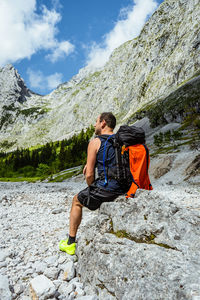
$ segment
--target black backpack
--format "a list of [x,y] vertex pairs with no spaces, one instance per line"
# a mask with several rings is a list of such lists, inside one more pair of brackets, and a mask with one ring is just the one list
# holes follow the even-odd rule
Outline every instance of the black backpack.
[[[143,129],[139,127],[134,126],[122,125],[117,132],[114,137],[109,137],[110,142],[113,146],[115,150],[116,166],[109,169],[106,173],[106,160],[103,161],[104,169],[104,174],[103,176],[105,180],[105,186],[107,183],[109,178],[112,178],[118,181],[125,191],[128,191],[133,181],[133,177],[130,170],[129,161],[129,152],[127,151],[124,152],[125,147],[132,145],[141,144],[145,144],[145,133]],[[106,151],[106,142],[104,148],[104,154]]]

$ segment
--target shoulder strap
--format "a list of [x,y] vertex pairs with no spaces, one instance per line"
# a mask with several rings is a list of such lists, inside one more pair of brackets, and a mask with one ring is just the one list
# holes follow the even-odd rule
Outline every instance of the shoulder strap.
[[107,142],[108,142],[110,138],[111,138],[116,134],[112,134],[114,135],[110,135],[109,138],[108,136],[104,145],[103,158],[103,163],[104,173],[105,179],[104,186],[106,186],[108,182],[106,170],[105,165],[106,154],[106,150]]
[[147,167],[147,172],[148,174],[149,160],[149,151],[146,145],[144,144],[142,145],[144,146],[146,153]]

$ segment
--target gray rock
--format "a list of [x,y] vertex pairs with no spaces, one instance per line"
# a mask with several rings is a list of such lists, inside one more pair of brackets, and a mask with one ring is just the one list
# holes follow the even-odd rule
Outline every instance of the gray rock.
[[67,262],[65,261],[69,259],[65,256],[61,256],[60,258],[59,256],[58,263],[59,264],[63,264],[65,262]]
[[76,292],[75,292],[77,297],[84,296],[86,294],[84,290],[82,288],[78,287],[76,288]]
[[46,258],[45,258],[44,262],[47,263],[48,266],[52,266],[57,267],[58,263],[58,258],[55,254],[54,256],[50,256]]
[[35,296],[37,300],[37,296],[40,300],[47,299],[55,294],[56,290],[54,285],[52,281],[47,278],[47,277],[43,275],[39,275],[30,281],[30,286],[31,294],[34,299]]
[[77,252],[78,258],[77,272],[81,277],[81,281],[91,286],[93,290],[98,290],[100,299],[120,299],[124,300],[141,299],[192,299],[192,294],[194,290],[194,284],[196,294],[200,293],[200,251],[200,241],[199,237],[200,227],[200,212],[197,210],[189,210],[179,207],[166,199],[161,198],[156,192],[145,192],[138,193],[137,198],[126,200],[122,199],[118,202],[108,203],[103,203],[100,209],[100,214],[87,223],[78,242]]
[[30,275],[34,274],[34,269],[28,268],[30,269],[28,269],[24,272],[24,276]]
[[44,275],[48,277],[48,278],[52,280],[56,280],[58,277],[59,271],[60,270],[55,267],[50,267],[52,268],[48,268],[44,271]]
[[0,269],[6,267],[7,266],[7,262],[6,261],[2,262],[4,261],[0,262]]
[[74,277],[72,280],[71,279],[69,283],[74,283],[75,285],[79,283],[82,284],[79,282],[79,278],[78,277]]
[[66,283],[62,283],[59,288],[58,291],[59,293],[64,295],[67,296],[72,292],[75,290],[75,285],[73,284],[69,284],[69,285]]
[[52,212],[52,214],[59,214],[63,212],[66,212],[66,209],[64,208],[57,208],[59,209],[54,209]]
[[75,269],[74,264],[71,260],[70,262],[66,263],[64,267],[63,281],[64,280],[69,281],[73,279],[74,278],[76,273],[75,274]]
[[96,295],[87,295],[89,296],[83,296],[77,298],[80,300],[99,300],[99,297]]
[[11,300],[11,292],[9,288],[9,284],[8,277],[6,276],[4,276],[0,274],[0,295],[2,300]]
[[62,280],[57,280],[59,279],[53,281],[53,282],[56,288],[57,290],[63,282]]
[[0,262],[4,262],[6,258],[10,256],[10,252],[6,250],[1,250],[0,253]]
[[[77,289],[78,288],[83,289],[84,287],[83,283],[79,282],[74,282],[74,283]],[[71,282],[71,281],[70,280],[70,282]]]
[[14,291],[16,295],[18,295],[22,293],[23,293],[24,289],[25,289],[23,285],[21,284],[16,284],[14,287]]
[[35,269],[36,273],[41,274],[43,274],[47,267],[47,264],[46,263],[37,261],[38,262],[35,262],[33,266]]

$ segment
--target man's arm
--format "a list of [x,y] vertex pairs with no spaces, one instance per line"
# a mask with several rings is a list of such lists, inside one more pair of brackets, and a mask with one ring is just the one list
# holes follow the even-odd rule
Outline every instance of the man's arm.
[[88,185],[88,186],[92,184],[94,182],[95,178],[95,168],[97,152],[98,152],[101,142],[99,139],[100,138],[96,138],[91,141],[90,142],[88,146],[87,155],[87,163],[84,169],[86,177],[86,181]]

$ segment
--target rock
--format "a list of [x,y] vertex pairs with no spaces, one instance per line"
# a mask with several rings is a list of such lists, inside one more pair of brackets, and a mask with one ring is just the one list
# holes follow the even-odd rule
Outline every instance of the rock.
[[161,156],[161,158],[157,164],[157,165],[154,166],[154,170],[151,170],[151,174],[152,172],[153,174],[156,179],[159,178],[167,173],[171,168],[173,161],[175,157],[173,156],[169,156],[165,157]]
[[196,176],[194,175],[200,174],[200,155],[197,155],[195,158],[189,165],[185,171],[186,176],[187,174],[187,179],[191,177],[192,176]]
[[63,280],[69,281],[72,280],[75,276],[75,270],[74,263],[72,261],[68,262],[66,265],[65,263],[64,271]]
[[21,284],[16,284],[14,287],[14,291],[16,295],[18,295],[22,293],[23,293],[24,289],[24,286]]
[[[78,288],[83,289],[83,283],[79,282],[74,282],[74,283],[77,289]],[[70,282],[71,282],[71,281],[70,280]]]
[[30,281],[30,284],[31,296],[33,300],[37,300],[38,298],[42,300],[44,299],[48,299],[50,297],[54,296],[54,295],[56,291],[55,287],[52,281],[47,278],[47,277],[43,275],[39,275]]
[[57,208],[59,209],[54,209],[52,212],[52,214],[59,214],[63,212],[66,212],[66,209],[64,208]]
[[58,291],[60,294],[67,296],[72,292],[75,290],[75,286],[76,285],[72,284],[67,285],[66,283],[62,283],[59,288]]
[[200,293],[200,262],[199,257],[200,241],[199,237],[200,227],[200,212],[197,210],[190,210],[179,207],[167,199],[163,199],[154,191],[150,192],[144,190],[135,199],[123,200],[119,202],[103,203],[100,209],[100,214],[88,222],[83,229],[83,233],[78,242],[77,252],[78,258],[77,272],[81,277],[81,281],[91,286],[93,290],[98,290],[100,299],[120,299],[124,300],[139,299],[189,299],[195,285],[196,293]]
[[55,256],[50,256],[46,258],[45,257],[45,261],[44,259],[45,263],[47,263],[48,266],[52,266],[57,267],[58,263],[58,258],[55,254]]
[[66,262],[67,258],[66,256],[61,256],[60,258],[59,256],[58,263],[59,264],[64,264],[62,263]]
[[99,300],[98,296],[96,295],[87,295],[89,296],[83,296],[77,298],[80,300]]
[[1,298],[0,299],[5,300],[11,300],[11,292],[9,288],[9,284],[8,277],[6,276],[4,276],[0,274],[0,294]]
[[85,292],[82,288],[78,287],[77,286],[75,293],[77,297],[84,296],[85,294]]
[[56,280],[58,278],[59,270],[55,267],[51,267],[53,268],[47,268],[44,273],[44,275],[48,277],[48,278],[52,280]]
[[35,269],[36,273],[40,274],[44,273],[45,269],[46,271],[47,265],[47,264],[43,262],[35,262],[35,264],[33,265]]
[[1,250],[0,253],[0,262],[4,262],[6,258],[10,256],[10,252],[5,250]]
[[0,262],[0,269],[6,267],[7,266],[7,262],[5,260],[4,262]]
[[81,284],[79,281],[79,278],[78,277],[74,277],[70,282],[70,283],[74,283],[75,285],[80,283]]
[[57,290],[63,282],[62,280],[57,280],[59,279],[53,281],[53,282],[56,288]]

